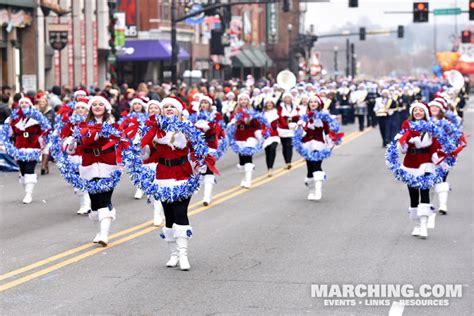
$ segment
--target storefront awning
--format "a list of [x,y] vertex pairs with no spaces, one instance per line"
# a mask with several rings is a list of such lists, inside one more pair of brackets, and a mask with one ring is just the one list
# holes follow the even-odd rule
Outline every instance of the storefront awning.
[[262,50],[258,48],[251,47],[247,47],[242,50],[247,57],[249,59],[250,59],[254,66],[252,67],[259,68],[263,68],[272,66],[273,62],[266,53]]
[[232,57],[232,66],[235,67],[239,67],[250,68],[254,67],[253,63],[252,62],[241,50],[236,56]]
[[[164,40],[132,40],[130,41],[126,41],[124,46],[121,51],[121,52],[117,57],[117,61],[121,62],[138,61],[171,60],[171,42]],[[190,58],[189,53],[181,47],[177,58],[181,60]]]

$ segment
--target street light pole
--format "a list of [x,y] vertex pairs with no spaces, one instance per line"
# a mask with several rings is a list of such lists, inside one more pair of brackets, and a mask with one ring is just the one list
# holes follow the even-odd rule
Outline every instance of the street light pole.
[[177,25],[176,18],[176,6],[175,1],[177,0],[171,0],[171,46],[172,44],[171,51],[171,78],[172,84],[176,84],[177,80],[177,65],[178,53],[179,47],[177,43],[177,36],[176,29]]
[[288,24],[288,59],[288,68],[291,72],[292,70],[292,58],[291,41],[291,35],[293,27],[292,24]]
[[338,55],[338,48],[336,45],[334,48],[334,75],[335,81],[337,80],[338,68],[338,59],[337,61]]

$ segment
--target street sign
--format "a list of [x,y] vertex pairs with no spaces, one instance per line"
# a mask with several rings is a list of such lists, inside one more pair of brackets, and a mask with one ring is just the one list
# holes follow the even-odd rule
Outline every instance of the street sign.
[[461,9],[459,8],[444,8],[442,9],[434,9],[433,12],[435,16],[438,15],[457,15],[461,14]]

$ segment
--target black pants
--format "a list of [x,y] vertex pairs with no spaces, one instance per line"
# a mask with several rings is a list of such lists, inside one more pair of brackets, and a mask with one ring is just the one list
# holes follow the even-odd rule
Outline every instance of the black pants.
[[307,170],[307,178],[313,178],[313,173],[317,171],[322,171],[322,161],[312,161],[306,160]]
[[166,227],[171,228],[173,224],[182,225],[189,225],[189,221],[187,213],[189,204],[191,199],[191,197],[180,201],[176,201],[171,203],[165,202],[161,202],[164,210],[166,225]]
[[446,173],[443,178],[443,182],[446,182],[447,180],[447,179],[449,172],[446,172]]
[[35,169],[37,162],[38,161],[26,161],[18,160],[17,163],[19,166],[21,175],[23,176],[26,174],[33,174],[35,173]]
[[239,164],[240,166],[244,166],[247,163],[252,163],[252,156],[245,156],[239,155]]
[[385,116],[380,116],[382,117],[378,117],[378,121],[381,135],[383,142],[383,146],[385,146],[390,143],[390,122],[389,117]]
[[91,210],[93,211],[97,211],[98,209],[107,207],[112,208],[112,204],[111,200],[113,192],[113,188],[112,190],[95,194],[89,193],[89,195],[91,202]]
[[364,130],[364,126],[365,116],[364,114],[360,115],[357,115],[359,126],[359,131],[363,131]]
[[371,107],[369,104],[368,108],[367,121],[367,127],[375,127],[377,124],[377,118],[374,111],[374,106],[372,105]]
[[418,207],[418,204],[422,203],[426,203],[429,204],[430,202],[429,189],[424,190],[422,189],[416,189],[408,186],[408,189],[410,197],[410,206],[413,207]]
[[290,137],[280,137],[282,145],[282,151],[285,163],[289,165],[292,161],[293,148],[292,145],[292,138]]
[[266,161],[267,169],[271,169],[273,168],[276,157],[276,151],[278,144],[279,143],[276,142],[272,143],[266,147],[265,148]]
[[212,170],[208,167],[207,166],[206,171],[203,175],[214,175],[213,171],[210,171]]

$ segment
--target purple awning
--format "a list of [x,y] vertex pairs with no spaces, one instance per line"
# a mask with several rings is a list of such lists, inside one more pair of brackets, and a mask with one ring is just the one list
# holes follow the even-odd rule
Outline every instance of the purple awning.
[[[133,40],[131,41],[126,41],[121,54],[117,56],[117,61],[121,62],[138,61],[171,60],[171,42],[166,40]],[[180,47],[178,59],[189,59],[190,57],[189,53],[184,49]]]

